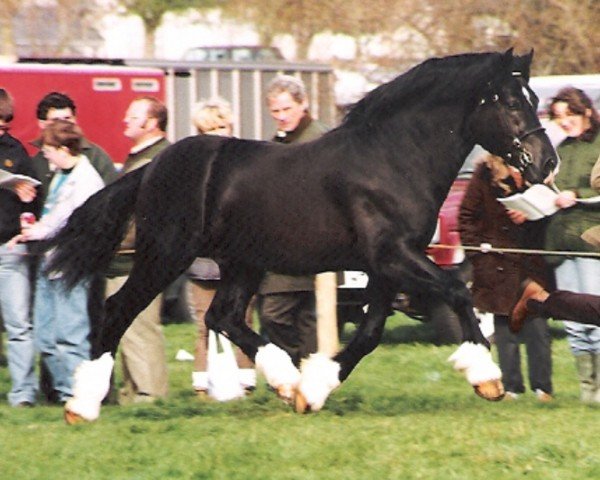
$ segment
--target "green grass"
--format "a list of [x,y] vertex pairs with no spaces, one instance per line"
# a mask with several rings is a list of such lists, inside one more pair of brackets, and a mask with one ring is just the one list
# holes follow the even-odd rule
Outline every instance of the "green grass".
[[455,348],[431,346],[429,327],[397,315],[388,323],[383,344],[360,364],[350,378],[331,397],[321,413],[297,416],[271,393],[262,381],[252,397],[224,404],[196,399],[190,388],[191,363],[172,361],[178,348],[193,351],[194,333],[193,325],[170,325],[165,328],[168,341],[171,392],[168,400],[157,404],[125,407],[105,406],[97,423],[68,427],[62,422],[62,409],[50,405],[27,409],[12,409],[5,403],[9,384],[6,368],[0,370],[0,478],[19,480],[54,479],[246,479],[522,479],[593,479],[600,470],[599,408],[581,405],[573,360],[557,323],[553,328],[555,402],[540,405],[530,392],[514,402],[490,403],[476,397],[464,379],[445,361]]

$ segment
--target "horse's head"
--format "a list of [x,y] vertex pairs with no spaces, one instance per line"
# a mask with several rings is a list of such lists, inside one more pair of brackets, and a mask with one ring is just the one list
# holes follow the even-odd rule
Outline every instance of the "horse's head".
[[504,159],[506,163],[518,169],[528,183],[540,183],[558,166],[559,159],[536,114],[539,100],[528,84],[533,51],[524,56],[514,56],[511,49],[495,59],[493,78],[487,81],[474,100],[476,104],[474,111],[469,119],[468,127],[474,141],[490,152]]

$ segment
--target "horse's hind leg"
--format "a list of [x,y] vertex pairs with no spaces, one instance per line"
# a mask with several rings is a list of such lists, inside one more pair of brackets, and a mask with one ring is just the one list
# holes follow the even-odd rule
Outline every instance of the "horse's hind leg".
[[[181,244],[179,248],[174,248],[168,253],[160,252],[158,246],[136,253],[134,266],[127,280],[121,289],[106,300],[104,316],[99,333],[98,344],[92,356],[93,360],[81,364],[75,373],[73,392],[73,396],[65,406],[65,418],[68,423],[74,423],[83,419],[89,421],[95,420],[99,415],[101,402],[108,392],[115,356],[120,339],[140,312],[190,264],[194,256]],[[148,253],[153,249],[153,254]]]
[[389,285],[372,276],[367,287],[367,297],[369,305],[367,314],[346,348],[332,358],[320,353],[312,354],[301,362],[301,379],[296,398],[296,411],[303,412],[307,410],[317,411],[321,409],[330,393],[345,380],[362,358],[375,349],[381,339],[386,319],[392,312],[391,305],[395,292]]
[[251,270],[238,271],[234,274],[224,267],[221,271],[221,278],[216,295],[206,315],[206,323],[208,327],[225,335],[235,344],[250,358],[254,360],[257,368],[265,377],[270,386],[286,401],[291,401],[300,378],[299,372],[286,352],[272,343],[268,343],[260,336],[246,325],[244,319],[247,306],[252,296],[258,288],[259,283],[262,278],[262,273]]

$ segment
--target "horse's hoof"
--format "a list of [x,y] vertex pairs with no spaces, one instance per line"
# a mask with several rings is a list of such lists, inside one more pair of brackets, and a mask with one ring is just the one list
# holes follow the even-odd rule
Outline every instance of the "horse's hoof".
[[473,386],[476,394],[481,397],[489,401],[499,401],[503,399],[505,395],[504,387],[500,380],[490,380],[477,385]]
[[311,412],[310,406],[305,396],[297,389],[294,400],[294,406],[295,412],[300,414],[307,413]]
[[64,416],[65,422],[69,425],[74,425],[87,422],[82,416],[67,409],[65,409],[64,412]]
[[289,385],[281,385],[275,389],[277,396],[287,404],[291,406],[294,402],[295,394],[294,388]]

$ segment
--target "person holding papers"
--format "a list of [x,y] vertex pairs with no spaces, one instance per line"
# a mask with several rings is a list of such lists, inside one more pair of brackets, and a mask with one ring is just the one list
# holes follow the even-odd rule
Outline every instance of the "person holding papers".
[[[536,283],[550,289],[549,281],[551,277],[543,258],[539,256],[492,252],[469,252],[468,256],[473,266],[473,282],[472,289],[474,305],[481,311],[494,314],[495,341],[507,399],[514,399],[526,391],[521,371],[520,344],[525,342],[528,359],[530,387],[540,401],[550,401],[553,393],[550,337],[546,318],[542,316],[531,318],[518,334],[509,330],[509,316],[513,307],[519,299],[521,284],[530,276]],[[498,199],[508,196],[524,189],[523,181],[518,171],[506,165],[501,158],[488,154],[479,163],[469,184],[459,211],[459,228],[463,245],[478,246],[484,242],[499,248],[539,248],[545,221],[526,221],[526,216],[519,211],[507,209]]]
[[[560,191],[555,204],[561,209],[550,218],[546,236],[545,249],[558,251],[577,252],[595,251],[594,247],[581,238],[583,232],[594,226],[600,225],[600,204],[584,204],[586,198],[597,196],[600,192],[600,185],[591,186],[590,175],[600,153],[600,117],[589,96],[579,89],[569,87],[559,91],[552,101],[551,109],[552,115],[569,136],[557,148],[561,161],[560,170],[554,182]],[[577,323],[564,322],[571,350],[575,358],[580,381],[581,399],[585,402],[592,402],[599,387],[600,367],[600,327]],[[573,292],[600,295],[600,259],[578,256],[574,253],[573,257],[555,256],[547,258],[554,268],[557,288]]]
[[30,311],[31,285],[29,272],[31,259],[26,245],[19,245],[13,249],[9,248],[8,242],[21,231],[20,216],[24,214],[34,215],[39,213],[41,205],[34,186],[37,181],[30,178],[36,175],[30,158],[21,142],[9,133],[14,115],[12,96],[4,89],[0,87],[0,316],[7,333],[7,356],[11,380],[11,387],[8,397],[9,405],[16,407],[35,405],[37,392],[37,379],[35,373],[35,352]]

